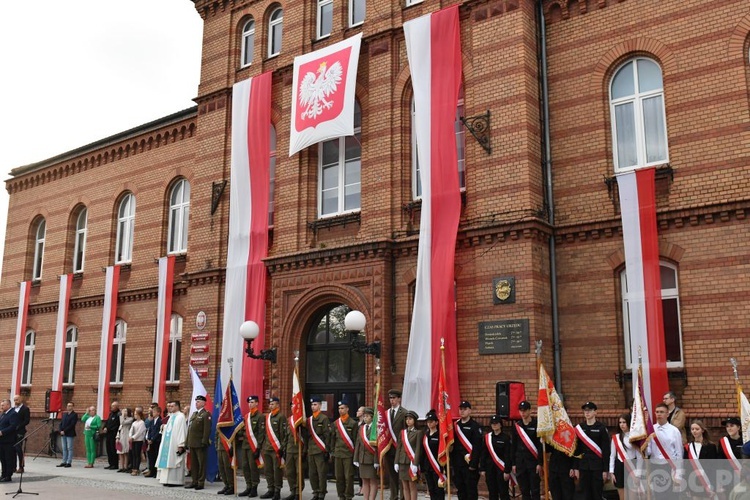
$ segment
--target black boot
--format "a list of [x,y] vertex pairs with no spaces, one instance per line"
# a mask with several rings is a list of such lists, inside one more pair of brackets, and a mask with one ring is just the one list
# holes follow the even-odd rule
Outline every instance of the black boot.
[[238,497],[246,497],[250,495],[252,490],[252,488],[251,487],[247,487],[246,489],[238,494]]
[[272,500],[281,500],[280,495],[280,490],[276,490],[272,498]]
[[272,499],[274,496],[274,491],[273,489],[269,489],[266,493],[263,494],[258,498],[263,499]]
[[257,486],[254,486],[250,488],[250,491],[249,498],[253,498],[258,497],[258,495]]
[[284,500],[296,500],[297,496],[296,497],[296,493],[293,493],[283,499]]

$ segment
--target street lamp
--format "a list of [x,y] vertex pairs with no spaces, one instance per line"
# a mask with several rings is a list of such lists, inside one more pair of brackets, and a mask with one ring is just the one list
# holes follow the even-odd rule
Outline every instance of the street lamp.
[[350,338],[350,344],[353,351],[362,353],[372,355],[379,359],[381,354],[381,343],[377,341],[368,344],[367,342],[359,339],[359,334],[365,329],[366,323],[366,319],[363,313],[354,309],[346,315],[344,321],[345,329],[349,332]]
[[260,331],[257,323],[251,320],[249,321],[245,321],[240,327],[240,334],[246,342],[246,347],[245,352],[248,357],[255,359],[259,359],[269,361],[272,363],[277,363],[277,352],[275,348],[261,350],[259,355],[256,355],[252,347],[252,343],[258,336]]

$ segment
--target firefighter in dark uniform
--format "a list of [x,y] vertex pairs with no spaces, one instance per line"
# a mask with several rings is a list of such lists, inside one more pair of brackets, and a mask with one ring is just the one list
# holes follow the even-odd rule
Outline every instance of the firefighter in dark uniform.
[[576,459],[559,450],[552,448],[548,465],[549,471],[549,485],[551,494],[553,499],[568,500],[573,500],[575,493],[575,483],[571,475],[571,470]]
[[508,482],[510,477],[511,459],[511,440],[509,435],[503,431],[502,421],[500,415],[493,415],[490,420],[491,432],[484,436],[480,448],[480,470],[487,483],[489,500],[509,500]]
[[477,488],[479,476],[479,448],[482,443],[482,430],[479,424],[471,418],[471,404],[467,401],[462,401],[459,406],[460,419],[454,423],[455,438],[450,457],[451,464],[453,468],[452,475],[458,494],[459,500],[475,500],[479,497]]
[[518,408],[522,419],[514,423],[512,438],[512,473],[516,475],[517,481],[522,493],[523,500],[538,500],[540,496],[540,474],[542,470],[542,447],[537,434],[537,419],[531,416],[531,404],[527,401],[521,401]]
[[733,454],[735,458],[742,459],[742,451],[743,443],[742,439],[741,420],[737,417],[731,417],[721,422],[727,433],[727,435],[719,440],[718,450],[719,454],[719,458],[729,459],[728,453]]
[[[265,435],[262,431],[264,418],[262,413],[258,410],[259,398],[257,395],[251,395],[246,398],[249,410],[244,419],[243,428],[236,436],[236,452],[241,454],[242,462],[242,470],[246,485],[246,489],[238,494],[239,498],[247,496],[253,498],[258,496],[257,490],[260,480],[260,468],[256,461],[260,458],[261,450]],[[248,424],[257,443],[256,451],[253,451],[253,446],[248,438],[249,431]]]
[[286,424],[286,417],[280,412],[278,396],[269,398],[269,411],[263,424],[262,431],[264,435],[264,439],[261,450],[264,460],[264,469],[268,487],[268,491],[259,497],[263,499],[267,499],[280,500],[280,493],[283,486],[282,456],[282,444],[285,440]]
[[590,401],[581,406],[584,411],[585,420],[575,428],[578,436],[578,442],[575,455],[581,457],[573,465],[574,478],[579,479],[581,492],[587,500],[598,500],[602,499],[603,483],[608,475],[611,438],[605,425],[596,420],[597,405]]
[[186,443],[189,449],[191,458],[191,484],[184,487],[199,490],[204,489],[206,471],[207,453],[210,442],[211,424],[211,413],[205,410],[206,396],[198,395],[195,400],[196,410],[191,416],[189,421]]
[[[306,452],[307,443],[308,439],[304,422],[300,423],[295,429],[293,413],[294,404],[293,400],[290,407],[290,415],[287,420],[287,429],[285,433],[285,440],[283,446],[285,458],[285,473],[288,485],[290,489],[290,495],[284,498],[284,500],[296,500],[300,488],[298,488],[298,477],[300,449],[300,440],[303,459]],[[304,469],[301,475],[302,478],[301,489],[304,490]]]
[[[435,410],[431,409],[425,416],[427,427],[425,431],[424,438],[420,444],[423,448],[421,456],[421,462],[420,467],[426,481],[431,500],[445,500],[445,486],[444,482],[445,468],[439,464],[439,454],[440,432],[438,424],[439,420]],[[435,468],[439,468],[439,475]]]
[[[221,429],[217,427],[215,435],[215,446],[217,453],[220,478],[225,486],[216,494],[223,495],[234,495],[235,491],[235,471],[231,464],[231,458],[221,441]],[[239,448],[238,443],[235,442],[233,445],[235,449],[234,453],[238,453],[237,449]]]
[[344,401],[338,401],[338,409],[340,417],[332,423],[331,438],[331,444],[330,448],[334,459],[336,484],[338,498],[342,500],[352,500],[354,495],[354,467],[353,463],[354,447],[357,438],[358,422],[349,416],[349,405]]

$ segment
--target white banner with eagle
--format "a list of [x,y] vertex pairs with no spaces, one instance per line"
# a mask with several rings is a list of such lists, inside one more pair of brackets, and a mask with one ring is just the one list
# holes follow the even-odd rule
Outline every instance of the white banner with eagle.
[[355,86],[362,34],[359,34],[314,52],[295,57],[292,90],[292,114],[290,130],[290,156],[313,144],[330,139],[354,134]]

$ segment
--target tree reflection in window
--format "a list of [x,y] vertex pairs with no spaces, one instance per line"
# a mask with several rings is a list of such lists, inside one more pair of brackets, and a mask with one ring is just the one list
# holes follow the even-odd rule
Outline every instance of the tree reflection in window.
[[[313,326],[308,337],[306,370],[308,383],[334,383],[361,382],[365,380],[364,372],[365,368],[364,357],[362,353],[353,352],[350,348],[349,335],[344,326],[344,318],[351,308],[342,304],[333,306],[324,312],[318,322]],[[365,332],[360,332],[360,339],[365,341]]]

